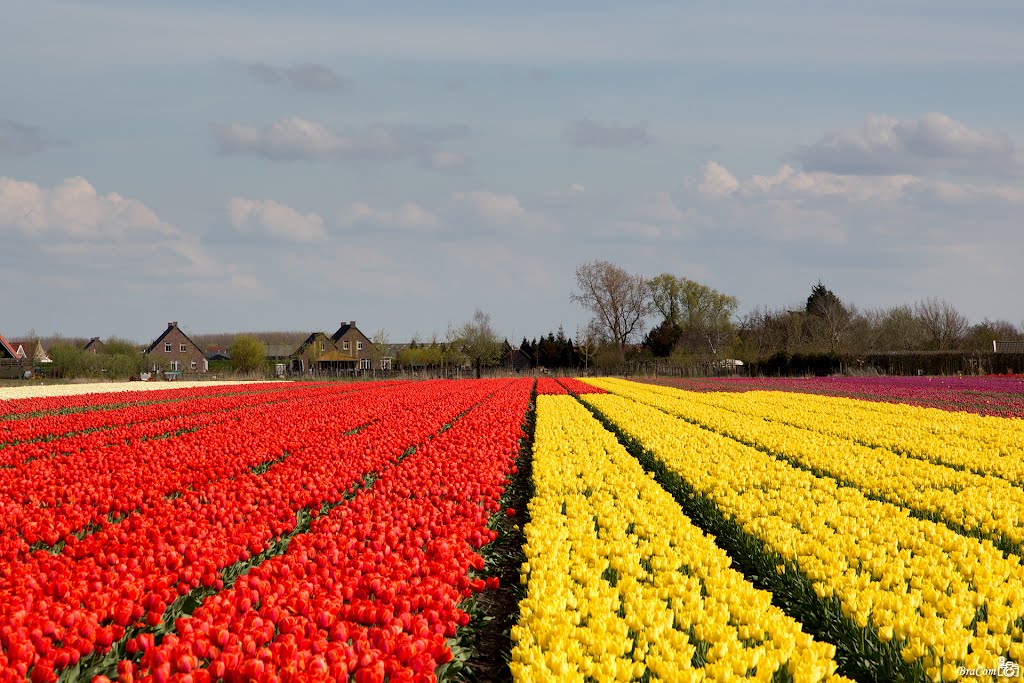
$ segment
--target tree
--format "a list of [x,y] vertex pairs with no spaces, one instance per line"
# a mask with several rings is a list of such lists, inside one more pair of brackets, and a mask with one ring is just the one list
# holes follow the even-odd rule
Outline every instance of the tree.
[[579,303],[592,312],[596,319],[619,352],[620,360],[624,355],[625,348],[634,336],[643,332],[645,319],[649,311],[649,291],[647,281],[643,276],[631,274],[611,262],[600,260],[585,263],[577,267],[576,275],[579,292],[571,295],[571,300]]
[[656,357],[660,357],[665,358],[669,356],[675,347],[682,333],[681,329],[667,318],[649,331],[644,341],[644,346]]
[[560,349],[556,340],[554,333],[549,333],[546,337],[542,337],[539,342],[537,354],[539,366],[550,369],[559,367],[561,364],[561,358]]
[[932,350],[953,350],[963,341],[969,326],[969,321],[946,300],[932,297],[918,302],[914,306],[914,315],[921,326],[924,333],[927,346]]
[[228,349],[231,357],[231,365],[233,369],[243,372],[255,372],[263,369],[266,361],[266,348],[262,341],[252,335],[237,335]]
[[379,329],[372,338],[369,353],[374,371],[379,370],[383,370],[383,359],[390,356],[390,350],[387,332],[383,329]]
[[589,325],[581,331],[578,326],[576,331],[577,349],[579,356],[583,363],[585,373],[589,371],[589,367],[597,353],[599,344],[601,340],[600,331],[595,321],[591,321]]
[[100,353],[113,356],[114,355],[141,356],[141,351],[138,345],[132,341],[115,337],[111,337],[107,341],[103,343]]
[[732,317],[738,306],[737,299],[693,280],[665,273],[654,277],[648,284],[652,307],[662,314],[668,326],[661,329],[661,341],[666,341],[672,330],[678,330],[677,340],[681,339],[686,351],[695,352],[705,349],[716,355],[735,333]]
[[814,344],[820,346],[823,340],[827,343],[831,352],[835,353],[840,350],[840,343],[853,315],[853,311],[847,308],[838,297],[819,280],[813,288],[807,300],[805,310],[808,316],[808,331]]
[[491,325],[489,314],[477,308],[472,318],[461,326],[458,331],[459,346],[464,354],[474,363],[478,379],[482,366],[489,366],[497,364],[501,357],[501,341]]
[[1021,331],[1012,323],[1006,320],[998,320],[992,321],[987,318],[980,323],[974,325],[968,330],[965,341],[969,350],[982,351],[993,351],[993,341],[1015,341],[1024,338]]
[[866,320],[870,338],[867,345],[868,350],[878,352],[907,351],[922,349],[925,345],[925,335],[920,321],[915,315],[913,308],[907,305],[900,305],[884,309],[876,309],[864,311],[863,316]]
[[650,292],[652,306],[672,328],[680,329],[682,315],[679,302],[683,299],[683,285],[686,279],[669,274],[661,274],[650,280],[648,285]]

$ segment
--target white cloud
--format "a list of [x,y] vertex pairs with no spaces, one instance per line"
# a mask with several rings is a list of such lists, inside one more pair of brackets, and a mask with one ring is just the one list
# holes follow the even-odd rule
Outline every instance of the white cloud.
[[250,154],[277,161],[284,160],[348,159],[393,160],[418,158],[423,165],[441,168],[464,162],[458,154],[442,153],[435,159],[437,143],[464,137],[470,133],[468,127],[460,124],[441,126],[393,125],[376,125],[353,134],[343,134],[322,123],[298,117],[286,117],[264,128],[241,123],[211,124],[211,130],[221,152],[225,154]]
[[942,113],[930,113],[916,119],[898,119],[887,116],[870,116],[860,128],[847,128],[830,131],[819,141],[801,149],[800,159],[805,170],[858,175],[939,172],[1006,175],[1020,173],[1024,167],[1010,137],[1002,133],[978,131]]
[[137,290],[166,287],[168,281],[175,281],[176,291],[189,289],[208,290],[212,285],[250,293],[259,289],[258,283],[242,269],[213,255],[196,237],[164,221],[143,202],[114,193],[101,194],[83,177],[72,177],[51,188],[0,176],[0,235],[7,244],[20,240],[17,266],[31,272],[61,273],[66,287],[73,288],[111,286],[122,289],[127,281]]
[[705,199],[716,201],[730,200],[743,201],[807,201],[832,199],[855,203],[869,203],[929,200],[933,202],[958,203],[973,201],[999,201],[1009,203],[1024,203],[1024,187],[1008,185],[981,185],[929,179],[911,174],[881,175],[853,175],[822,172],[805,172],[784,164],[770,175],[754,175],[740,182],[724,167],[714,162],[704,164],[696,179],[687,181],[686,186]]
[[375,209],[364,203],[353,203],[339,214],[339,223],[349,226],[367,224],[388,228],[418,232],[433,232],[439,229],[442,221],[434,214],[416,203],[407,202],[394,209]]
[[222,153],[229,154],[255,154],[273,160],[317,159],[343,155],[352,151],[354,147],[353,140],[342,136],[323,124],[298,117],[289,117],[278,121],[265,128],[238,123],[222,124],[212,124],[212,130]]
[[921,179],[911,175],[859,176],[843,175],[821,172],[809,173],[784,165],[770,176],[755,175],[738,186],[740,193],[751,196],[806,198],[834,197],[854,201],[893,200],[902,197],[908,189],[921,183]]
[[473,191],[468,193],[458,192],[453,195],[453,199],[458,205],[465,206],[479,216],[495,223],[504,223],[525,220],[528,214],[516,196],[509,194],[499,194],[483,191]]
[[522,203],[518,197],[512,194],[500,194],[487,191],[453,192],[451,204],[457,213],[462,213],[472,221],[481,221],[490,226],[503,229],[522,230],[533,232],[559,230],[558,225],[542,215],[529,211]]
[[234,197],[227,203],[227,210],[232,226],[239,232],[245,234],[262,234],[274,236],[288,241],[308,243],[325,241],[327,236],[323,218],[315,213],[303,213],[295,209],[271,200],[260,200]]
[[154,211],[141,202],[113,193],[100,195],[88,181],[81,177],[68,178],[60,185],[47,189],[33,183],[0,176],[0,228],[10,228],[30,237],[62,236],[82,240],[122,240],[141,235],[181,236],[176,229],[160,220]]
[[728,196],[738,189],[739,184],[735,177],[724,167],[713,161],[708,161],[702,167],[697,184],[697,191],[702,195],[713,198],[720,198]]

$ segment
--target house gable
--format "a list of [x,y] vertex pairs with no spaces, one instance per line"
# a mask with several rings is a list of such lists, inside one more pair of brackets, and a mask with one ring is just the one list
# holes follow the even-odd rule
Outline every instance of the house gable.
[[178,326],[178,322],[169,322],[164,332],[142,353],[155,362],[162,359],[172,364],[172,368],[178,371],[203,372],[208,372],[208,362],[202,349],[191,340]]
[[94,354],[102,351],[105,345],[99,337],[93,337],[83,348],[84,351],[88,351],[94,353]]
[[0,334],[0,358],[9,359],[17,359],[17,352],[7,340]]
[[356,320],[348,323],[341,323],[340,328],[330,337],[341,354],[347,354],[357,359],[371,358],[375,348],[372,341],[356,327]]

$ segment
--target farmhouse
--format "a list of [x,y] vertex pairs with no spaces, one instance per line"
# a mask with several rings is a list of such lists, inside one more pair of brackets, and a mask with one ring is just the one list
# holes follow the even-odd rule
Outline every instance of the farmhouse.
[[203,351],[181,330],[176,321],[167,323],[167,327],[163,332],[143,353],[154,372],[163,370],[175,373],[194,372],[208,372],[208,362]]
[[531,356],[520,348],[515,348],[507,351],[504,355],[501,361],[501,365],[504,369],[519,372],[528,371],[531,367]]
[[93,337],[87,342],[83,348],[83,350],[95,354],[102,352],[105,345],[104,344],[99,337]]
[[9,378],[20,377],[22,372],[22,360],[18,358],[16,348],[0,334],[0,378]]
[[[337,349],[333,341],[324,332],[314,332],[309,335],[296,347],[284,345],[275,346],[273,357],[271,353],[272,348],[268,346],[268,356],[280,360],[284,360],[287,364],[287,369],[290,374],[304,374],[325,369],[323,365],[325,359],[336,353]],[[287,353],[280,353],[284,349],[288,349]]]
[[12,342],[11,345],[15,350],[17,357],[27,362],[38,363],[51,363],[53,362],[45,351],[39,339],[30,341],[18,342]]
[[352,320],[347,323],[341,322],[337,331],[330,337],[336,348],[336,354],[323,360],[340,368],[348,368],[350,363],[352,368],[362,370],[370,370],[373,366],[374,347],[372,343],[356,326],[356,321]]

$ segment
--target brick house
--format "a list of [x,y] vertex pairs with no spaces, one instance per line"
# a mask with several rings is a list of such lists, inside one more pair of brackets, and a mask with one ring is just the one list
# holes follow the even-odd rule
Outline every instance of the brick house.
[[293,347],[287,356],[288,370],[289,374],[305,374],[313,370],[317,370],[324,359],[336,353],[338,349],[332,340],[324,332],[313,332],[296,347]]
[[167,329],[143,352],[148,364],[154,372],[161,370],[180,373],[204,373],[208,371],[208,362],[203,351],[181,330],[176,321],[167,323]]
[[339,360],[349,361],[353,363],[354,369],[365,370],[372,370],[374,354],[374,344],[356,327],[356,321],[352,320],[347,323],[341,322],[339,328],[331,337],[339,353]]
[[104,344],[99,337],[93,337],[87,342],[82,350],[96,354],[102,351],[105,345]]

